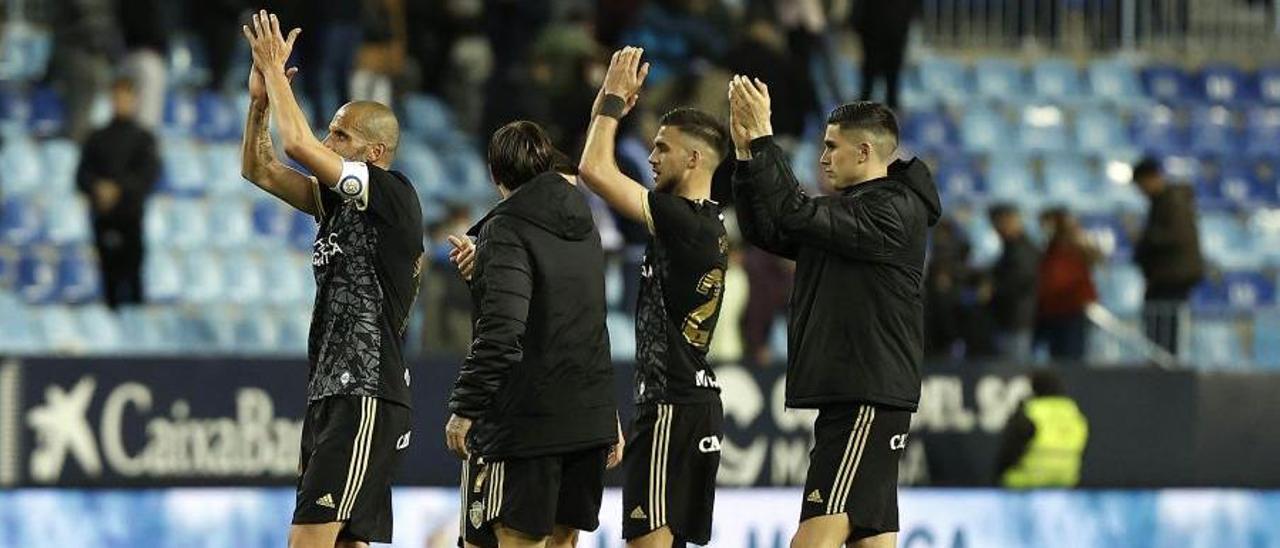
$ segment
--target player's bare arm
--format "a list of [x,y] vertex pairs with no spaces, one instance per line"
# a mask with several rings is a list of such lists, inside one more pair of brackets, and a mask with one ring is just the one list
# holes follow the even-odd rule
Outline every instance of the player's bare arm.
[[[248,84],[250,103],[242,144],[242,177],[299,210],[314,215],[315,202],[312,183],[307,176],[287,166],[277,158],[268,127],[269,117],[269,103],[262,74],[256,66],[251,66]],[[290,81],[296,73],[298,68],[289,68],[285,75]]]
[[648,63],[640,64],[643,52],[641,48],[627,47],[614,53],[604,81],[592,111],[592,118],[579,168],[579,177],[590,189],[623,215],[637,222],[645,222],[644,203],[648,190],[641,184],[622,173],[615,160],[615,141],[620,120],[635,106],[639,93],[649,69]]
[[269,102],[286,155],[309,170],[321,184],[334,188],[341,176],[343,167],[343,157],[324,146],[315,136],[290,88],[285,65],[294,43],[301,31],[296,28],[290,31],[287,38],[281,32],[277,16],[263,10],[253,16],[251,25],[246,25],[241,29],[251,47],[254,63],[262,73]]

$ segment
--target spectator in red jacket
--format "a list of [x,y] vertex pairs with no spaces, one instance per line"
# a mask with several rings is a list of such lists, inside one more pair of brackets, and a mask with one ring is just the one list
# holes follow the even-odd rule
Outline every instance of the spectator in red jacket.
[[1086,308],[1097,300],[1097,291],[1092,278],[1092,268],[1101,258],[1100,252],[1089,242],[1077,219],[1064,209],[1055,208],[1042,213],[1041,220],[1051,238],[1039,265],[1039,284],[1037,294],[1037,319],[1036,338],[1038,343],[1047,345],[1051,358],[1078,361],[1084,357],[1087,335]]

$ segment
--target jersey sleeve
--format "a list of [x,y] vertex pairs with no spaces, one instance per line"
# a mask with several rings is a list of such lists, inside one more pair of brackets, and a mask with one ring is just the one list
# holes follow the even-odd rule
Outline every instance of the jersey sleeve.
[[[382,168],[362,162],[344,162],[342,174],[338,183],[329,192],[338,200],[353,203],[358,210],[369,214],[388,225],[395,225],[407,219],[411,207],[418,207],[416,196],[408,184]],[[327,211],[331,210],[328,203],[321,202],[321,206]]]
[[689,238],[695,234],[698,229],[698,216],[687,200],[678,196],[664,193],[649,191],[646,196],[644,203],[645,222],[650,233],[665,243],[672,243]]

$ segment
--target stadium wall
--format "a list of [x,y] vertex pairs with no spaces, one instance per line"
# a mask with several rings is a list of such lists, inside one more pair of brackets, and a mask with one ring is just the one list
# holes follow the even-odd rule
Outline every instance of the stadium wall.
[[[17,359],[0,362],[0,487],[43,487],[287,486],[295,481],[307,365],[300,360],[150,359]],[[1081,483],[1090,487],[1280,487],[1279,437],[1269,434],[1280,418],[1280,375],[1263,373],[1210,373],[1137,369],[1063,370],[1067,385],[1092,424]],[[1007,419],[1030,390],[1022,368],[968,365],[930,368],[924,380],[922,402],[901,467],[903,485],[940,486],[991,486],[999,435]],[[726,432],[719,483],[728,487],[780,487],[802,485],[811,437],[812,412],[785,410],[783,367],[759,370],[723,364],[716,369],[725,392]],[[398,483],[413,486],[451,486],[457,482],[458,463],[444,448],[445,399],[457,370],[454,362],[421,362],[413,366],[414,432]],[[629,401],[630,364],[620,364],[617,390],[621,401]]]

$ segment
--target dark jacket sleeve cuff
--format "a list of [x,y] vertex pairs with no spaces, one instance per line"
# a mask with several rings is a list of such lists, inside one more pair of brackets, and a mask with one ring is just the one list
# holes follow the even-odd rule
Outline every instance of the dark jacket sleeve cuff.
[[774,146],[774,140],[772,135],[766,135],[752,140],[750,143],[750,149],[754,155],[755,154],[763,151]]

